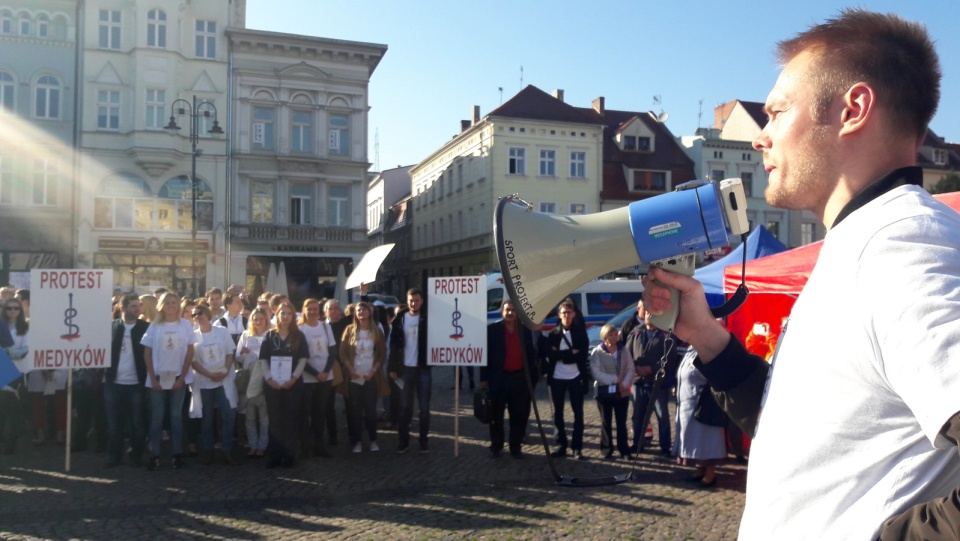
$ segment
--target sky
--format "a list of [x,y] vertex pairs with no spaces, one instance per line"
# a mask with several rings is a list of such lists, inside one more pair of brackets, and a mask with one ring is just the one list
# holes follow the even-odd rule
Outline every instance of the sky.
[[764,0],[551,0],[488,0],[484,3],[454,0],[247,0],[247,28],[388,45],[388,50],[371,77],[369,88],[369,159],[375,171],[418,163],[460,131],[460,120],[470,118],[474,104],[480,107],[481,118],[531,83],[547,93],[563,88],[567,104],[589,108],[593,99],[604,96],[607,109],[668,113],[666,124],[675,136],[692,135],[698,127],[711,127],[715,105],[736,99],[763,103],[779,72],[774,53],[775,43],[837,14],[845,6],[892,13],[924,23],[937,44],[943,75],[940,106],[930,128],[950,142],[960,142],[960,12],[954,0],[862,0],[858,3],[816,0],[780,4]]

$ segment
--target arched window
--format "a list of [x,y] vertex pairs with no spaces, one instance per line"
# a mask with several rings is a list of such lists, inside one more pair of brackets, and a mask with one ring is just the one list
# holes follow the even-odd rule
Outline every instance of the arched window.
[[37,36],[41,38],[46,38],[50,37],[50,21],[48,16],[42,14],[37,17]]
[[147,12],[147,47],[166,48],[166,40],[167,18],[166,13],[160,9],[154,9]]
[[18,17],[19,29],[20,35],[26,36],[30,36],[32,32],[32,21],[30,15],[26,12],[21,12]]
[[14,20],[11,11],[4,10],[0,12],[0,33],[5,34],[13,34],[13,24]]
[[61,87],[60,83],[55,77],[49,76],[43,76],[38,79],[35,89],[35,115],[37,118],[52,119],[60,119],[60,91]]
[[14,111],[15,105],[15,87],[16,87],[14,79],[8,72],[0,71],[0,114],[10,111],[10,112]]
[[[160,190],[158,194],[157,207],[157,229],[164,230],[191,231],[193,222],[192,206],[193,202],[191,181],[188,176],[179,176],[168,180]],[[196,183],[197,217],[197,231],[213,231],[213,193],[208,184],[199,178]]]
[[153,230],[154,201],[151,191],[144,180],[132,174],[119,174],[102,180],[98,188],[95,204],[94,217],[94,227],[102,228]]

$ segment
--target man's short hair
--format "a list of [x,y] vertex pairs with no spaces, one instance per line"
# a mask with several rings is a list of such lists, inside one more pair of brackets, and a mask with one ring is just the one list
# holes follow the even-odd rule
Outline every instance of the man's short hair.
[[816,55],[817,87],[813,118],[822,121],[832,101],[857,82],[867,82],[878,94],[896,129],[905,132],[911,131],[921,138],[925,137],[929,123],[937,110],[940,97],[941,68],[934,45],[922,24],[905,20],[896,15],[870,12],[862,9],[845,8],[837,17],[815,26],[791,39],[782,41],[777,46],[779,60],[784,65],[805,50]]
[[418,287],[414,287],[409,289],[406,293],[407,298],[408,297],[412,295],[417,295],[421,296],[422,299],[423,295],[422,292]]
[[163,287],[158,287],[154,289],[153,294],[155,297],[159,298],[160,296],[168,291],[167,288]]
[[121,307],[126,308],[131,302],[140,300],[140,297],[134,293],[123,295],[121,302]]
[[235,299],[239,298],[239,294],[228,293],[223,296],[222,301],[222,306],[226,307],[233,303]]
[[30,302],[30,289],[18,289],[15,294],[15,297],[20,300]]
[[205,294],[205,296],[209,297],[211,295],[216,295],[214,294],[221,295],[222,297],[222,292],[223,291],[218,288],[215,287],[208,289]]

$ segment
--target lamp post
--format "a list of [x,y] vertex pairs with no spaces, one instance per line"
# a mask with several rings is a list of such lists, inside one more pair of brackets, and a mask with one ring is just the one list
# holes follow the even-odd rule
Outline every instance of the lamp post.
[[180,127],[176,122],[175,116],[190,115],[190,129],[189,133],[191,148],[191,197],[192,209],[191,232],[191,265],[192,295],[195,299],[198,295],[197,283],[196,250],[197,252],[198,212],[197,195],[198,187],[196,173],[197,157],[202,154],[202,149],[197,148],[199,136],[199,118],[213,118],[213,126],[206,132],[214,136],[218,136],[224,133],[217,120],[217,110],[214,104],[208,101],[197,101],[197,97],[194,95],[191,102],[184,99],[177,99],[171,105],[171,114],[169,122],[164,129],[172,135],[179,133]]

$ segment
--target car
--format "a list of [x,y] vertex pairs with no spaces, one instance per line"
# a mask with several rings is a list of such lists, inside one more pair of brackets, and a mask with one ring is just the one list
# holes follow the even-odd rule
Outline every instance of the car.
[[[636,314],[637,310],[636,304],[625,308],[609,319],[604,323],[613,325],[618,329],[622,328],[623,323]],[[587,332],[591,351],[601,343],[600,334],[603,325],[596,325],[587,328]]]

